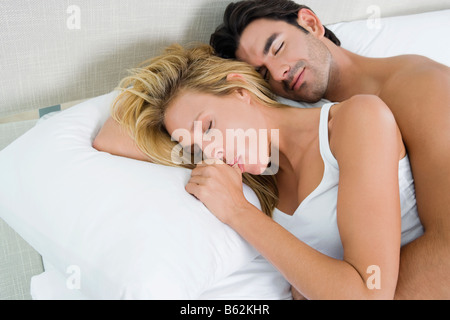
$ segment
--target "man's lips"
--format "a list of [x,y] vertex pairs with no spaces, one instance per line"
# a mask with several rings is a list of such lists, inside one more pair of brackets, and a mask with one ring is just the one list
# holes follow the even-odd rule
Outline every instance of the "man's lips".
[[301,85],[303,81],[303,77],[305,69],[304,67],[295,79],[296,80],[292,81],[290,88],[292,90],[298,90]]

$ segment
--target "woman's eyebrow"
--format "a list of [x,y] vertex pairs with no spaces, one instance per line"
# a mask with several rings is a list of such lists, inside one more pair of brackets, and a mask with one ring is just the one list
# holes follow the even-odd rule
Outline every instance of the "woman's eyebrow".
[[273,33],[266,41],[263,52],[263,54],[265,57],[268,53],[275,39],[278,37],[279,33]]

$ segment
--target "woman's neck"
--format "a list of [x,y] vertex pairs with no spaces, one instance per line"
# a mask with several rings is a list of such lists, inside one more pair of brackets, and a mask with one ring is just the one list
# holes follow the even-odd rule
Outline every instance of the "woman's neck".
[[[294,173],[300,170],[299,165],[303,156],[310,145],[317,137],[320,117],[320,108],[305,109],[289,107],[284,108],[267,108],[265,114],[268,125],[270,130],[278,130],[279,136],[278,142],[270,142],[276,144],[271,146],[271,150],[275,150],[279,152],[278,157],[279,161],[278,165],[280,170],[285,172]],[[272,154],[272,159],[274,158]]]

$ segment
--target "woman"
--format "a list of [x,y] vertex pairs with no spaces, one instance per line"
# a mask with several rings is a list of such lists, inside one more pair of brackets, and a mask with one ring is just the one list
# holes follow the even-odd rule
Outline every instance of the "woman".
[[[109,119],[95,140],[94,147],[111,153],[168,165],[176,163],[193,168],[186,190],[204,203],[217,218],[232,227],[278,269],[299,293],[309,299],[382,299],[393,298],[398,275],[400,247],[420,235],[422,230],[417,214],[412,178],[408,159],[395,119],[385,104],[375,96],[358,96],[339,104],[327,104],[319,109],[300,109],[287,107],[274,101],[269,89],[258,73],[248,64],[216,58],[208,45],[189,49],[172,45],[162,56],[152,59],[146,67],[136,70],[121,83],[122,91],[113,106],[113,119]],[[272,135],[257,135],[257,143],[251,143],[248,135],[244,144],[218,143],[218,139],[238,131],[278,132],[278,140]],[[183,151],[199,147],[206,157],[216,161],[194,165],[172,159],[182,151],[176,147],[181,146]],[[250,204],[242,193],[242,180],[254,189],[262,204],[262,211]],[[267,175],[268,166],[278,168],[274,175]]]

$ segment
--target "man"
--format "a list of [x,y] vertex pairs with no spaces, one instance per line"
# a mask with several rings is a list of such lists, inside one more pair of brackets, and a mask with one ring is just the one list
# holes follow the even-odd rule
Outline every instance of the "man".
[[450,299],[450,68],[424,57],[409,55],[379,59],[373,59],[360,56],[343,49],[335,35],[323,26],[317,16],[308,8],[288,0],[246,0],[228,5],[224,15],[224,22],[211,37],[211,44],[219,55],[226,58],[235,58],[252,64],[270,84],[275,93],[293,100],[309,102],[316,102],[323,98],[331,101],[340,102],[358,94],[370,94],[379,96],[391,109],[400,128],[410,159],[415,181],[417,206],[425,231],[424,235],[402,248],[400,271],[396,295],[397,299]]

